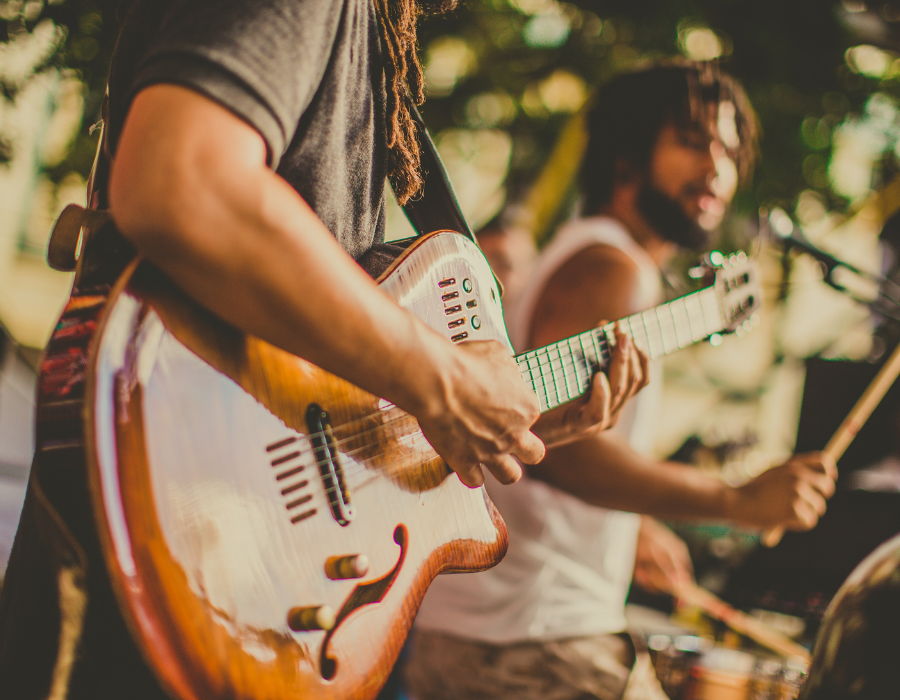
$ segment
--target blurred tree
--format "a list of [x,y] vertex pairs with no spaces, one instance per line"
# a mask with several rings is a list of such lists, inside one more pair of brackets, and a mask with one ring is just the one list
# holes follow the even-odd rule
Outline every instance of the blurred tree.
[[[900,96],[900,66],[891,50],[900,47],[900,3],[853,0],[758,0],[752,3],[728,0],[465,0],[454,13],[424,18],[420,31],[420,44],[429,83],[429,99],[423,114],[434,134],[449,129],[501,129],[512,137],[509,184],[514,193],[521,191],[544,162],[568,117],[579,109],[594,85],[645,58],[678,55],[716,59],[744,82],[763,124],[762,161],[751,186],[738,195],[737,209],[750,214],[761,206],[780,206],[791,212],[803,191],[814,190],[827,208],[844,209],[853,198],[834,188],[828,173],[829,155],[838,126],[854,115],[864,116],[868,97],[881,92],[892,106]],[[87,129],[96,120],[117,27],[117,0],[4,0],[0,2],[0,39],[9,40],[48,19],[65,31],[64,40],[45,64],[73,68],[85,86],[85,120],[69,154],[48,172],[57,183],[70,171],[87,174],[95,143]],[[848,49],[860,43],[878,44],[888,67],[880,73],[860,69],[848,56]],[[896,157],[887,145],[875,158],[875,185],[881,175],[896,172]],[[3,98],[14,99],[14,89],[3,83]],[[12,147],[0,139],[0,157]]]
[[507,129],[513,136],[510,182],[514,190],[528,182],[548,154],[561,127],[594,85],[645,58],[678,55],[721,60],[723,67],[743,81],[764,125],[763,158],[752,185],[738,196],[737,207],[748,214],[762,205],[792,208],[802,191],[813,188],[833,207],[847,205],[832,189],[825,173],[832,129],[852,110],[858,110],[881,82],[852,72],[844,60],[845,51],[855,43],[841,3],[812,0],[740,2],[736,0],[608,0],[604,2],[539,0],[472,0],[450,15],[427,18],[420,35],[429,75],[437,69],[451,37],[471,53],[466,70],[432,89],[424,112],[431,129],[438,132],[449,127]]

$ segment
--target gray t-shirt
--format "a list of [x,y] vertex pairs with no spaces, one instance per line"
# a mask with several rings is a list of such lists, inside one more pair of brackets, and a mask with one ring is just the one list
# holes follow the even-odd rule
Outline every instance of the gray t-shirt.
[[131,101],[140,89],[159,83],[181,84],[213,99],[253,126],[266,141],[270,165],[302,195],[344,248],[357,260],[373,245],[383,241],[386,162],[384,85],[377,20],[371,0],[135,0],[125,18],[111,66],[109,132],[113,152]]

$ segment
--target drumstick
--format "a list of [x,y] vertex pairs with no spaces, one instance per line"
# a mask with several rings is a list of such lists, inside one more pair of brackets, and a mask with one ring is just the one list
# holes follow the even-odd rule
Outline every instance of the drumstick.
[[759,644],[788,658],[800,657],[808,664],[810,660],[810,653],[806,648],[755,618],[732,607],[710,592],[691,582],[680,584],[676,593],[679,600],[698,607],[712,617],[722,621],[734,630],[752,639]]
[[[898,345],[827,444],[823,452],[832,458],[836,463],[844,453],[900,373],[900,345]],[[766,547],[775,547],[786,532],[783,527],[777,527],[763,532],[761,540]]]

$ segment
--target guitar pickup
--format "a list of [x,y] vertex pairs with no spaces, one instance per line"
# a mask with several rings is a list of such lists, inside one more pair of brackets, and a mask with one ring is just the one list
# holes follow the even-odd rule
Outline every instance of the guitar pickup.
[[354,511],[344,478],[342,467],[336,446],[329,414],[318,405],[313,403],[307,409],[306,420],[309,431],[309,437],[318,465],[332,515],[341,526],[348,526],[354,517]]

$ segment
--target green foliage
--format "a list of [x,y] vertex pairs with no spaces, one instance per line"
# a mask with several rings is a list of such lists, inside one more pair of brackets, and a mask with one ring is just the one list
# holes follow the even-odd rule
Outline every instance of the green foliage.
[[[517,108],[502,126],[515,136],[511,178],[514,185],[527,182],[546,157],[567,114],[527,108],[528,89],[558,70],[571,71],[591,87],[643,59],[682,54],[686,29],[706,27],[714,31],[723,45],[722,66],[743,82],[763,124],[762,159],[751,185],[738,195],[737,209],[750,213],[762,206],[792,208],[801,191],[816,189],[831,206],[843,207],[847,202],[831,191],[826,173],[832,131],[851,111],[860,110],[868,95],[881,87],[881,82],[853,73],[844,62],[845,50],[859,41],[847,33],[837,11],[840,3],[817,0],[757,0],[751,3],[734,0],[606,0],[602,3],[577,0],[564,4],[519,0],[469,0],[451,15],[426,18],[419,36],[425,53],[434,40],[449,35],[463,38],[476,56],[476,68],[456,85],[450,94],[430,97],[423,113],[432,130],[473,124],[470,102],[479,95],[492,91],[509,94]],[[537,16],[519,10],[558,6],[571,23],[567,37],[558,45],[528,46],[528,28]]]
[[[877,90],[900,99],[900,81],[895,73],[886,78],[870,78],[851,70],[845,61],[846,49],[862,42],[849,33],[838,12],[841,2],[816,0],[609,0],[573,0],[564,4],[551,0],[467,0],[454,12],[422,19],[419,42],[425,59],[450,36],[469,54],[468,70],[447,88],[432,90],[423,113],[434,134],[448,127],[490,127],[508,130],[514,141],[509,185],[514,193],[525,187],[545,160],[573,106],[564,102],[548,109],[540,97],[542,87],[554,75],[569,79],[556,88],[573,90],[572,75],[588,89],[642,59],[683,54],[683,41],[689,28],[710,28],[722,43],[722,66],[743,81],[763,125],[762,160],[751,185],[738,195],[737,209],[749,213],[762,206],[792,209],[800,192],[809,189],[819,192],[830,207],[841,209],[847,204],[831,187],[826,173],[834,129],[851,114],[860,113],[868,97]],[[86,86],[85,120],[69,155],[50,173],[55,181],[73,170],[86,176],[93,156],[94,142],[87,129],[97,118],[117,28],[117,0],[0,0],[0,39],[30,30],[47,17],[66,30],[64,45],[46,64],[74,69]],[[892,156],[880,163],[889,174],[896,170]],[[14,99],[14,89],[2,84],[5,99]]]
[[[99,119],[99,113],[109,65],[118,25],[115,14],[117,0],[15,0],[0,0],[0,41],[7,42],[32,31],[40,24],[48,20],[64,30],[64,39],[56,51],[35,67],[34,76],[47,69],[65,69],[74,71],[85,86],[85,107],[83,124],[67,156],[48,173],[53,181],[58,181],[67,174],[74,171],[85,177],[90,169],[96,145],[96,138],[89,135],[89,126]],[[13,85],[0,81],[3,99],[14,101],[21,85]],[[0,159],[5,152],[0,142]],[[6,160],[12,155],[8,152]],[[11,144],[7,150],[14,148]]]

